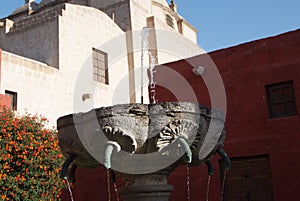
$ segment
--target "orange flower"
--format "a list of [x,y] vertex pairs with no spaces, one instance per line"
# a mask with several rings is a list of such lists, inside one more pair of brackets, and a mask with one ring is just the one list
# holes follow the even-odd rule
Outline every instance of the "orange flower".
[[5,163],[3,168],[5,169],[9,169],[11,167],[6,163]]
[[[46,129],[43,128],[43,124],[46,119],[42,117],[26,115],[26,116],[16,118],[11,110],[3,110],[0,114],[0,131],[2,132],[0,138],[1,142],[0,149],[0,160],[2,161],[0,171],[0,180],[4,181],[0,188],[2,192],[7,192],[6,196],[0,194],[0,200],[22,200],[26,199],[36,200],[40,200],[43,193],[45,200],[55,200],[59,197],[63,183],[59,178],[59,173],[63,160],[58,146],[57,131]],[[29,194],[24,191],[18,191],[20,184],[31,187],[30,191],[34,192]],[[41,185],[47,186],[47,188],[41,188]],[[47,162],[51,159],[51,163]]]

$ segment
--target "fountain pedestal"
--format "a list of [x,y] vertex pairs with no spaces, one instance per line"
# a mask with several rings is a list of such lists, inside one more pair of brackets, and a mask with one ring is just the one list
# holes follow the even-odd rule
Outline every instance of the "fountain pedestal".
[[158,172],[160,173],[155,173],[144,175],[126,175],[122,176],[123,180],[123,186],[120,190],[120,194],[121,198],[125,201],[168,201],[170,195],[173,190],[173,186],[167,184],[167,178],[169,174],[169,172]]
[[125,201],[168,201],[170,195],[173,190],[173,186],[171,185],[146,185],[144,186],[133,186],[123,187],[120,192],[121,198]]

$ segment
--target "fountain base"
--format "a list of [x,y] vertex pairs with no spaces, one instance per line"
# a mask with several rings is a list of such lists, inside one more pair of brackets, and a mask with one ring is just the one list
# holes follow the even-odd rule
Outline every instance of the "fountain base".
[[167,184],[167,178],[169,174],[169,173],[166,172],[164,173],[161,172],[156,174],[138,175],[125,175],[121,178],[123,178],[123,185],[124,185],[120,190],[120,195],[124,201],[168,201],[170,195],[173,190],[173,186]]
[[120,191],[120,195],[124,201],[168,201],[170,195],[173,190],[173,186],[171,185],[145,185],[143,186],[129,186],[123,187]]

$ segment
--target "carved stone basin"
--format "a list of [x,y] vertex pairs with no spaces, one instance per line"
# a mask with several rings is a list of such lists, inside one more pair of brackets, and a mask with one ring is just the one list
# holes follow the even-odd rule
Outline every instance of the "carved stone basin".
[[[141,180],[138,175],[148,175],[147,179],[149,184],[149,173],[156,175],[162,172],[168,172],[165,176],[177,166],[188,162],[192,165],[199,165],[207,160],[220,148],[222,148],[225,137],[224,124],[224,116],[222,112],[198,104],[185,102],[167,102],[155,104],[127,104],[98,108],[86,113],[73,114],[61,117],[57,121],[59,144],[63,153],[67,158],[73,155],[75,159],[71,164],[81,167],[93,167],[105,164],[108,159],[105,158],[108,144],[121,148],[121,151],[116,149],[111,153],[109,167],[124,175],[135,175],[133,180],[127,183],[127,185],[136,185],[134,181]],[[150,178],[158,178],[154,176]],[[134,200],[130,198],[126,200]]]

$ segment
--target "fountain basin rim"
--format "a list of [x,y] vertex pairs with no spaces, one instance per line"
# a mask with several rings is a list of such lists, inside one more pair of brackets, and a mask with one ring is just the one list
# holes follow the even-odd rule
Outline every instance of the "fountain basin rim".
[[[178,104],[178,106],[185,104],[189,104],[191,105],[198,106],[198,110],[186,111],[182,110],[174,111],[173,112],[183,113],[187,113],[203,115],[210,118],[215,118],[220,120],[225,123],[225,116],[224,112],[217,109],[211,108],[209,108],[201,104],[190,102],[159,102],[161,103],[151,104],[131,103],[123,104],[119,104],[111,106],[102,107],[93,109],[87,112],[82,112],[70,114],[61,117],[57,119],[57,127],[58,129],[69,125],[74,125],[74,123],[79,124],[81,124],[94,119],[95,119],[96,116],[98,118],[97,114],[102,110],[107,110],[118,107],[127,106],[147,106],[149,111],[150,107],[153,107],[166,104]],[[145,113],[145,117],[149,115],[148,111]],[[76,118],[76,123],[75,121]]]

